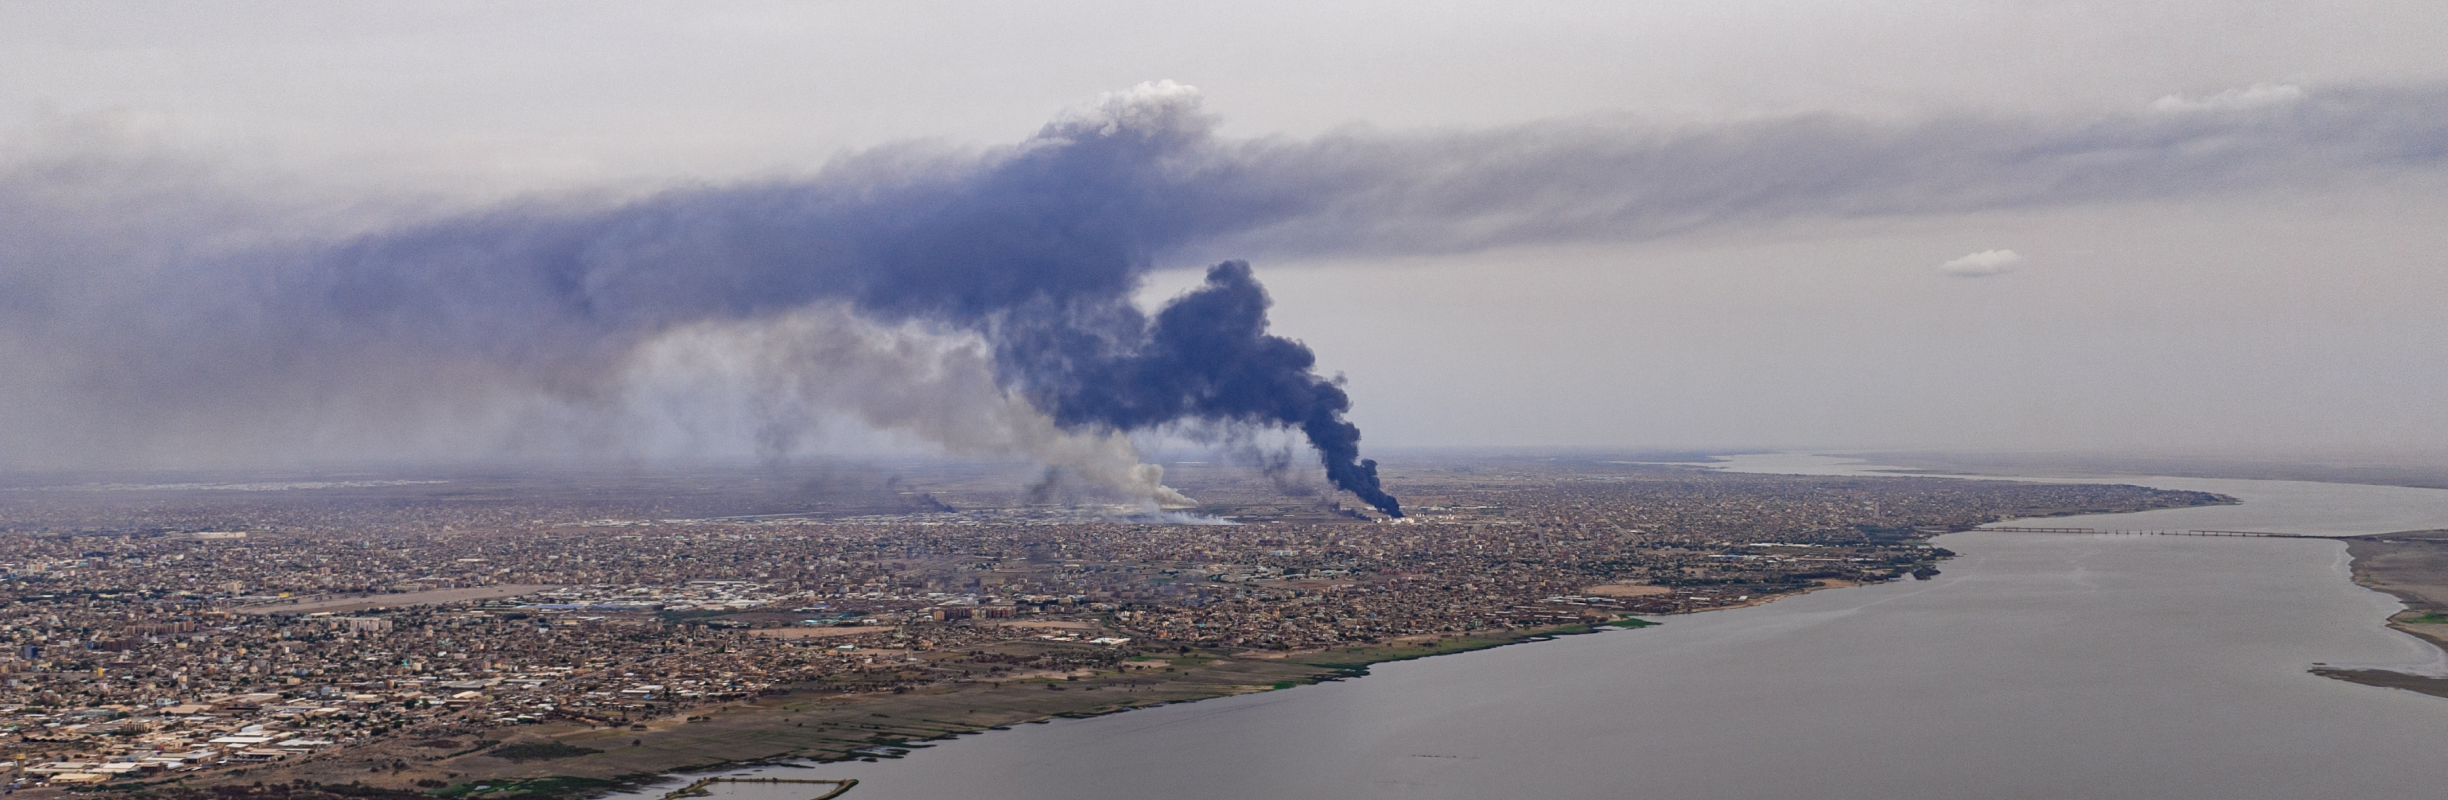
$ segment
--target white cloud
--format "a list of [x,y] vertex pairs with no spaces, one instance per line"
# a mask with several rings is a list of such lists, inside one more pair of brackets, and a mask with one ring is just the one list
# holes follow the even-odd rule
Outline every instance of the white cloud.
[[2189,112],[2239,110],[2288,104],[2300,101],[2307,95],[2299,86],[2263,83],[2240,89],[2231,89],[2199,98],[2171,94],[2160,98],[2151,105],[2154,110],[2165,112]]
[[1083,130],[1093,130],[1099,135],[1110,136],[1125,128],[1148,131],[1181,126],[1199,111],[1204,99],[1199,89],[1167,79],[1141,83],[1127,90],[1102,93],[1091,107],[1067,109],[1059,120]]
[[1946,262],[1939,266],[1940,272],[1959,277],[1983,277],[1996,275],[2011,271],[2024,259],[2013,250],[1995,249],[1972,253]]

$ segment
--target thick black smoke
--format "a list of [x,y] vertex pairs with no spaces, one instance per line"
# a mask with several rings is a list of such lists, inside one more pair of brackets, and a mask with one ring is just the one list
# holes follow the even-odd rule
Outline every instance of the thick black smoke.
[[1399,502],[1380,488],[1375,461],[1358,458],[1359,428],[1342,418],[1351,401],[1341,387],[1314,374],[1315,356],[1303,343],[1267,334],[1269,299],[1245,261],[1229,261],[1210,268],[1203,286],[1167,304],[1147,325],[1127,305],[1114,310],[1121,327],[1110,336],[1093,335],[1069,325],[1008,329],[1000,345],[1027,383],[1032,396],[1061,423],[1134,430],[1191,420],[1297,427],[1317,450],[1330,481],[1389,515],[1401,517]]
[[[1152,324],[1130,299],[1159,253],[1286,213],[1283,201],[1238,197],[1230,161],[1219,158],[1193,93],[1156,86],[1048,125],[1024,145],[984,155],[876,151],[839,162],[811,180],[669,192],[611,208],[586,210],[548,203],[514,205],[322,245],[183,254],[112,303],[84,309],[17,308],[1,323],[53,342],[79,338],[52,323],[104,333],[109,317],[144,308],[135,324],[159,326],[163,335],[105,334],[81,363],[87,384],[115,399],[178,395],[185,409],[224,408],[363,405],[449,408],[507,385],[583,401],[617,375],[641,344],[684,325],[771,319],[829,303],[885,325],[916,324],[985,338],[999,382],[1070,430],[1137,431],[1182,422],[1299,427],[1318,448],[1331,480],[1392,515],[1400,510],[1359,456],[1346,393],[1314,374],[1308,348],[1265,333],[1267,300],[1244,264],[1218,268],[1209,287],[1168,307]],[[10,264],[0,286],[50,284],[92,264]],[[392,381],[366,398],[333,398]]]
[[757,317],[820,301],[846,301],[871,318],[920,320],[985,333],[1004,381],[1068,428],[1133,431],[1187,421],[1296,426],[1318,450],[1331,482],[1397,517],[1400,504],[1378,486],[1374,462],[1360,460],[1346,392],[1312,373],[1315,358],[1303,344],[1265,334],[1267,298],[1244,262],[1211,270],[1208,286],[1169,305],[1151,325],[1129,299],[1154,257],[1209,229],[1240,227],[1252,209],[1204,198],[1206,123],[1183,98],[1158,98],[1047,126],[1028,146],[977,169],[887,164],[894,180],[844,180],[671,195],[604,213],[569,217],[516,210],[371,238],[305,259],[282,307],[317,310],[301,319],[336,329],[297,332],[323,340],[372,334],[422,350],[476,348],[493,361],[592,375],[640,335],[693,319]]
[[1349,132],[1311,139],[1223,140],[1187,90],[1158,84],[1051,123],[1022,144],[974,153],[894,146],[846,157],[815,174],[754,184],[689,188],[610,206],[545,199],[399,225],[351,224],[374,233],[319,239],[286,231],[282,210],[253,215],[247,193],[178,165],[80,153],[0,164],[0,467],[274,463],[372,453],[463,459],[540,429],[537,418],[587,418],[643,347],[696,327],[762,324],[829,307],[875,322],[983,339],[995,384],[1076,429],[1130,430],[1198,421],[1299,427],[1318,448],[1335,482],[1391,512],[1343,414],[1350,398],[1316,374],[1305,347],[1265,333],[1265,297],[1242,266],[1218,267],[1204,287],[1149,318],[1129,301],[1151,268],[1242,257],[1459,251],[1515,244],[1648,238],[1701,228],[1804,218],[1859,218],[2175,198],[2377,175],[2436,175],[2448,160],[2448,85],[2326,88],[2277,105],[2184,104],[2081,119],[1938,118],[1903,124],[1809,116],[1677,129],[1571,122],[1413,135]]

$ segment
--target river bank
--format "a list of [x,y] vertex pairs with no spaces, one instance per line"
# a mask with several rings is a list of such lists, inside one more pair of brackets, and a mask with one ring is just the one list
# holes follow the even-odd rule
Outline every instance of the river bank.
[[448,750],[400,760],[390,769],[371,776],[338,763],[308,761],[261,771],[248,777],[323,785],[362,783],[453,798],[544,800],[587,796],[659,782],[676,773],[731,770],[771,763],[892,759],[955,737],[1062,719],[1079,719],[1138,709],[1270,691],[1362,676],[1373,666],[1656,623],[1627,616],[1563,625],[1499,630],[1427,641],[1407,640],[1298,653],[1197,650],[1139,657],[1116,668],[1021,680],[968,682],[899,693],[789,693],[724,704],[678,719],[621,727],[593,727],[565,722],[500,729],[501,738],[430,743]]
[[[417,787],[452,798],[560,800],[651,784],[675,774],[735,770],[766,764],[890,760],[960,737],[1024,725],[1266,692],[1367,675],[1372,666],[1490,649],[1619,627],[1647,627],[1638,615],[1612,614],[1569,624],[1503,629],[1436,639],[1404,638],[1373,645],[1290,652],[1207,649],[1151,653],[1107,669],[1015,680],[958,682],[903,691],[844,694],[820,689],[735,702],[641,725],[592,727],[566,722],[498,729],[506,737],[454,744],[450,751],[403,759],[373,779],[391,788]],[[1826,578],[1797,587],[1753,586],[1754,595],[1706,610],[1730,612],[1862,583]],[[269,779],[331,783],[368,780],[346,765],[307,762],[261,772]],[[1939,572],[1925,566],[1894,582],[1918,583]]]
[[1959,553],[1938,576],[1812,594],[1752,608],[1680,617],[1637,634],[1589,636],[1383,666],[1372,677],[969,737],[899,760],[840,763],[803,771],[811,777],[859,779],[866,800],[917,800],[974,795],[1075,800],[1289,798],[1655,798],[1704,800],[1808,794],[1929,800],[1970,796],[2221,798],[2418,796],[2448,777],[2448,765],[2423,757],[2447,707],[2437,700],[2308,674],[2319,663],[2419,671],[2438,651],[2377,624],[2398,602],[2349,582],[2343,545],[2319,539],[2099,536],[1975,531],[1941,536],[1934,543]]
[[[918,800],[973,796],[1078,800],[1294,798],[1610,798],[1633,795],[1671,800],[1816,794],[1935,800],[1966,796],[2268,800],[2308,796],[2423,796],[2448,778],[2448,764],[2430,757],[2443,706],[2438,701],[2306,674],[2320,662],[2415,670],[2436,650],[2377,625],[2399,602],[2350,583],[2346,547],[2325,540],[2067,535],[1977,531],[1940,536],[1936,543],[1960,554],[1937,576],[1792,597],[1757,607],[1683,616],[1637,633],[1560,637],[1535,647],[1506,647],[1378,665],[1367,680],[1322,683],[938,740],[909,742],[908,757],[736,770],[734,774],[861,781],[846,798]],[[744,784],[722,791],[719,800],[806,800],[806,796]],[[616,800],[656,800],[683,781],[621,793]],[[462,793],[522,788],[478,782]]]
[[[1298,653],[1200,650],[1138,661],[1133,667],[1021,681],[968,683],[897,694],[787,694],[728,704],[677,720],[624,728],[593,728],[561,723],[506,729],[509,736],[470,743],[379,777],[382,783],[448,798],[496,800],[564,800],[648,786],[679,774],[735,771],[763,765],[896,759],[956,738],[1034,724],[1279,690],[1366,676],[1372,667],[1618,629],[1644,628],[1660,623],[1629,615],[1581,623],[1501,630],[1432,640],[1410,640]],[[265,774],[285,782],[328,784],[361,781],[366,777],[303,763]],[[1829,589],[1861,586],[1848,581],[1822,581],[1801,590],[1762,596],[1710,611],[1748,609]]]
[[[2386,626],[2448,649],[2448,530],[2426,530],[2346,538],[2354,583],[2398,598],[2407,608],[2389,617]],[[2323,667],[2312,670],[2317,674],[2359,684],[2399,689],[2448,698],[2448,678],[2385,670]]]
[[[375,743],[334,757],[313,756],[276,764],[231,765],[221,778],[421,790],[447,797],[556,797],[599,792],[682,772],[808,761],[887,763],[969,733],[1202,700],[1256,695],[1363,674],[1372,665],[1480,650],[1581,632],[1613,615],[1709,608],[1747,609],[1850,581],[1818,576],[1937,576],[1927,561],[1946,554],[1920,543],[1930,535],[2001,517],[1969,517],[2011,491],[1945,481],[1888,478],[1879,482],[1799,480],[1758,482],[1778,506],[1832,517],[1791,540],[1724,526],[1704,538],[1623,539],[1607,558],[1639,561],[1649,568],[1621,592],[1639,603],[1561,593],[1537,602],[1466,592],[1428,603],[1370,603],[1342,623],[1376,627],[1377,610],[1509,616],[1506,627],[1582,620],[1568,625],[1480,628],[1478,633],[1440,640],[1405,638],[1321,649],[1246,649],[1168,642],[1150,644],[1146,621],[1117,612],[1113,620],[1087,620],[1078,636],[1035,636],[1018,656],[970,644],[948,648],[910,637],[909,645],[862,643],[878,680],[844,686],[793,682],[752,698],[682,706],[640,721],[599,716],[529,724],[470,725]],[[1508,520],[1506,506],[1427,507],[1452,518],[1442,524],[1487,530],[1491,549],[1520,552],[1496,557],[1488,572],[1454,576],[1448,582],[1467,590],[1506,569],[1551,570],[1556,547],[1575,542],[1613,543],[1655,504],[1628,506],[1589,523],[1563,524],[1538,496],[1526,497]],[[2210,492],[2160,498],[2129,486],[2103,492],[2048,490],[2014,508],[2023,515],[2232,501]],[[1431,574],[1405,563],[1383,573],[1390,587],[1353,587],[1331,575],[1284,587],[1335,590],[1366,598]],[[1265,625],[1275,611],[1259,607],[1213,621],[1220,626]],[[1304,612],[1284,619],[1291,629],[1341,617]],[[1405,527],[1368,528],[1377,538],[1417,536]],[[651,680],[611,670],[612,687]],[[1597,587],[1575,581],[1545,591],[1593,592]],[[1886,492],[1888,480],[1935,497]],[[1603,580],[1622,574],[1617,564],[1591,574]],[[1449,557],[1486,559],[1474,549]]]
[[[1035,681],[961,685],[901,694],[779,696],[725,706],[683,722],[648,725],[646,730],[533,728],[518,731],[503,744],[552,742],[572,748],[568,756],[535,763],[499,758],[494,744],[425,765],[419,772],[439,775],[449,785],[435,795],[490,800],[560,800],[646,786],[679,774],[737,771],[762,765],[891,760],[959,738],[1029,725],[1266,692],[1366,676],[1372,667],[1621,629],[1636,629],[1661,624],[1636,615],[1613,619],[1301,653],[1200,651],[1150,661],[1157,671],[1109,671]],[[1754,608],[1831,589],[1863,586],[1849,581],[1822,581],[1801,590],[1758,597],[1733,605],[1665,617],[1669,619]]]
[[[863,780],[858,793],[885,800],[970,794],[1062,798],[1328,796],[1618,796],[1629,785],[1655,797],[1755,796],[1831,788],[1905,798],[1947,796],[1967,786],[2053,796],[2104,797],[2096,788],[2139,785],[2160,797],[2275,797],[2307,790],[2305,774],[2378,792],[2440,779],[2408,764],[2400,738],[2437,720],[2394,694],[2306,673],[2321,663],[2411,667],[2429,649],[2370,624],[2397,604],[2349,583],[2345,547],[2301,539],[2206,539],[1968,532],[1937,540],[1962,555],[1929,581],[1901,580],[1686,618],[1636,636],[1569,637],[1539,648],[1488,647],[1477,653],[1384,666],[1372,679],[1234,696],[973,737],[920,740],[806,774]],[[2247,505],[2151,512],[2082,522],[2103,527],[2283,529],[2367,533],[2383,520],[2429,514],[2417,507],[2373,517],[2355,491],[2306,505],[2301,486],[2249,485]],[[2172,764],[2240,776],[2200,785],[2153,782]],[[1722,753],[1778,753],[1728,772]],[[1276,662],[1287,669],[1320,659],[1308,654]],[[2281,735],[2308,725],[2322,733],[2310,739]]]
[[[2154,487],[2226,492],[2245,498],[2244,508],[2175,510],[2111,516],[2065,518],[2048,524],[2118,526],[2109,520],[2158,520],[2142,527],[2166,529],[2252,529],[2338,540],[2346,545],[2350,580],[2355,584],[2396,598],[2405,608],[2386,617],[2383,625],[2448,651],[2448,529],[2395,530],[2406,525],[2448,518],[2448,497],[2435,490],[2448,485],[2448,468],[2349,468],[2336,465],[2287,465],[2039,458],[1936,456],[1921,454],[1880,454],[1862,457],[1789,454],[1730,457],[1723,469],[1846,475],[1937,474],[1985,479],[2099,482],[2130,481]],[[2448,677],[2320,664],[2308,670],[2313,674],[2358,684],[2448,697]],[[2121,475],[2114,472],[2138,467],[2165,470],[2167,474]]]

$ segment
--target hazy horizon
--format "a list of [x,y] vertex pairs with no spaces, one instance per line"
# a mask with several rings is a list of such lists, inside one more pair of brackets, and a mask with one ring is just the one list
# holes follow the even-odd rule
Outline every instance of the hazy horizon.
[[1116,374],[1165,390],[1156,355],[1084,369],[1071,332],[1152,331],[1167,303],[1196,288],[1210,265],[1245,258],[1272,304],[1245,333],[1315,351],[1276,366],[1346,393],[1360,458],[1413,448],[2000,452],[2434,463],[2448,445],[2448,370],[2435,355],[2448,345],[2448,67],[2431,56],[2448,22],[2423,4],[1875,4],[1249,7],[1167,18],[1103,4],[660,8],[444,5],[372,11],[231,2],[180,8],[5,5],[0,18],[0,471],[297,468],[346,463],[730,463],[907,453],[1104,465],[1128,429],[1149,461],[1202,442],[1291,447],[1282,429],[1335,408],[1333,397],[1171,408],[1099,400]]

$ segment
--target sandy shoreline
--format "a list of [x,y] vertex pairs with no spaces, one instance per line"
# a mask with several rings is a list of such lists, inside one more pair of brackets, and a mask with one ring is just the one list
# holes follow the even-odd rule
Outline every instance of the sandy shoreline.
[[[1404,637],[1375,644],[1294,652],[1199,651],[1143,658],[1118,669],[1015,673],[988,680],[963,681],[898,693],[802,693],[754,698],[691,710],[685,719],[664,719],[637,725],[601,726],[563,720],[499,732],[503,739],[462,743],[459,752],[429,755],[406,742],[359,756],[401,760],[407,768],[381,774],[382,783],[406,785],[419,779],[495,785],[498,792],[571,799],[619,791],[687,773],[704,774],[774,763],[901,757],[931,741],[1061,718],[1082,718],[1174,703],[1193,702],[1364,676],[1372,665],[1473,651],[1625,627],[1656,625],[1656,618],[1755,606],[1811,592],[1860,584],[1824,579],[1803,589],[1675,614],[1631,614],[1570,624],[1480,632],[1447,638]],[[267,779],[343,782],[368,778],[365,768],[353,761],[309,759],[262,774]],[[585,755],[524,763],[486,754],[501,743],[558,743],[584,749]],[[869,631],[869,627],[775,629],[758,635],[817,638]],[[1098,623],[1016,621],[1015,627],[1057,628],[1076,632],[1104,630]],[[1643,587],[1641,594],[1671,593],[1671,587]]]
[[[2448,531],[2432,530],[2341,538],[2348,546],[2354,583],[2398,598],[2408,608],[2388,618],[2386,625],[2448,651]],[[2448,698],[2448,679],[2383,670],[2353,670],[2322,667],[2311,670],[2314,674],[2366,685],[2405,690]]]

